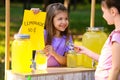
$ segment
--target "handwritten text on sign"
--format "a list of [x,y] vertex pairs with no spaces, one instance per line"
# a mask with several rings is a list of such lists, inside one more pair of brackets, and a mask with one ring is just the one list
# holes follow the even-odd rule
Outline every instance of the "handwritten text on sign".
[[32,49],[36,50],[40,50],[44,48],[44,27],[46,16],[46,12],[39,12],[38,14],[34,14],[33,11],[29,10],[25,10],[24,13],[24,15],[22,25],[20,32],[21,33],[26,34],[30,34],[30,38],[32,45]]

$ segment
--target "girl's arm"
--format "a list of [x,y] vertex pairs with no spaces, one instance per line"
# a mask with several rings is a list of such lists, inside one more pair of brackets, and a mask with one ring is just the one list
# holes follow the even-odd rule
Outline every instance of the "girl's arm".
[[47,53],[45,54],[50,54],[52,56],[62,65],[66,65],[66,60],[67,62],[66,58],[67,60],[66,54],[65,52],[65,56],[62,56],[56,53],[52,46],[53,45],[46,45],[44,51]]
[[65,56],[62,56],[58,54],[55,52],[55,54],[54,52],[52,56],[54,56],[54,57],[60,64],[65,66],[67,62],[67,53],[65,53]]
[[113,42],[112,49],[112,68],[111,68],[108,80],[118,80],[118,77],[120,73],[120,44],[116,42]]
[[82,46],[77,47],[79,46],[75,46],[74,50],[78,53],[87,55],[88,56],[97,61],[98,61],[99,57],[100,56],[96,53],[95,53],[88,49]]

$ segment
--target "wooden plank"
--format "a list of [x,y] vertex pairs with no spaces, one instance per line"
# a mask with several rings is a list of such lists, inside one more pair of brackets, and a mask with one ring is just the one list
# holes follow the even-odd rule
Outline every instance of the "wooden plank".
[[95,19],[95,4],[96,0],[92,0],[91,7],[91,15],[90,22],[90,26],[91,28],[94,27]]
[[20,74],[22,73],[14,73],[10,70],[7,71],[7,80],[19,80],[17,79],[22,80],[27,80],[28,76],[31,76],[31,80],[94,80],[94,73],[95,69],[85,68],[48,68],[45,73],[44,71],[43,73],[39,71],[38,71],[34,73]]
[[6,80],[26,80],[25,77],[26,76],[14,74],[9,70],[7,70],[6,73]]
[[10,0],[5,0],[5,5],[6,3],[5,8],[6,6],[5,17],[5,24],[6,22],[5,27],[5,80],[6,80],[7,76],[6,78],[6,70],[9,70],[10,66]]
[[6,24],[5,27],[6,25],[5,30],[5,70],[9,70],[10,66],[10,0],[6,0],[6,16],[5,20]]

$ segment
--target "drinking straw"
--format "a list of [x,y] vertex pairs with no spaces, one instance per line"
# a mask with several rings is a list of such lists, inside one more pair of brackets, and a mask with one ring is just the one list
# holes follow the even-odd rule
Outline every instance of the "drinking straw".
[[92,0],[91,7],[91,13],[90,26],[91,28],[94,27],[94,23],[95,13],[95,0]]

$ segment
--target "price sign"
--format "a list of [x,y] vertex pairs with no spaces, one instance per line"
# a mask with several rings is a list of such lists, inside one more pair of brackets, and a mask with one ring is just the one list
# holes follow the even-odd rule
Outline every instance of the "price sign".
[[29,10],[25,10],[24,13],[24,15],[22,25],[20,30],[19,33],[24,34],[30,34],[30,40],[32,44],[32,49],[35,50],[39,50],[43,49],[45,45],[44,44],[44,27],[46,16],[46,12],[39,12],[38,14],[34,14],[33,11]]

